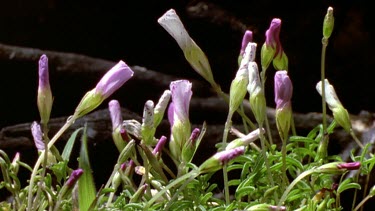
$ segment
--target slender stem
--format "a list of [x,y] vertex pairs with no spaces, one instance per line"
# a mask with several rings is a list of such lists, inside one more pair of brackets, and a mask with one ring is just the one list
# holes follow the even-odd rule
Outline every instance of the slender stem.
[[185,189],[184,188],[195,178],[193,175],[188,179],[187,179],[183,185],[177,190],[173,196],[169,201],[166,206],[164,210],[167,211],[168,211],[170,206],[171,206],[174,201],[178,196],[181,191]]
[[176,185],[182,182],[190,177],[194,177],[194,178],[200,174],[198,171],[194,170],[190,172],[177,178],[177,179],[170,183],[163,189],[161,190],[148,201],[144,208],[145,211],[149,210],[149,207],[160,197],[165,194],[166,190],[167,191]]
[[279,206],[280,208],[285,201],[287,197],[287,196],[294,186],[301,180],[305,177],[313,173],[314,173],[315,168],[308,170],[302,173],[296,178],[293,181],[287,188],[284,192],[278,204],[278,208]]
[[[228,180],[227,163],[224,163],[223,167],[223,171],[224,189],[225,201],[227,205],[230,203],[230,198]],[[227,118],[225,125],[225,127],[222,142],[224,146],[223,146],[224,148],[227,142],[227,137],[232,124],[231,118],[232,118],[233,113],[231,112],[229,112]]]
[[282,187],[284,188],[288,183],[287,175],[286,170],[286,153],[287,155],[286,149],[287,135],[283,135],[285,136],[279,136],[282,137],[282,173],[283,183]]
[[[367,174],[366,179],[365,185],[362,198],[365,199],[366,197],[365,196],[368,189],[369,180],[370,178],[370,174]],[[361,210],[362,211],[363,211],[364,207],[362,205]],[[361,202],[362,204],[363,199]]]
[[[261,133],[259,133],[260,140],[261,140],[262,156],[264,157],[266,166],[267,174],[269,182],[270,180],[271,187],[274,187],[274,183],[271,172],[270,165],[266,152],[265,142],[265,138],[263,134]],[[279,200],[278,199],[278,195],[276,191],[274,193],[275,201]],[[261,126],[260,128],[262,128]]]
[[48,144],[47,147],[40,155],[34,166],[33,171],[30,178],[30,182],[28,190],[28,203],[27,210],[30,211],[32,210],[33,194],[34,179],[35,179],[37,172],[46,153],[67,129],[73,124],[77,117],[73,116],[72,117],[68,119],[68,120],[64,125],[55,135]]
[[327,39],[323,37],[322,42],[321,62],[321,79],[322,97],[322,116],[323,134],[326,134],[327,130],[326,110],[325,89],[325,64],[326,48],[328,44],[328,39]]
[[362,210],[363,208],[364,203],[372,197],[372,195],[369,195],[361,201],[353,210],[354,211],[356,211],[361,207]]

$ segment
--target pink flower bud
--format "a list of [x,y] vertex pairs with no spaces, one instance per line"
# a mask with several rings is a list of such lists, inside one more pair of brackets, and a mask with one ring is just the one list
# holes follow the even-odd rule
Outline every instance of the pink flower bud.
[[340,169],[352,170],[356,170],[360,168],[361,164],[360,162],[351,162],[347,163],[341,163],[336,166]]
[[69,178],[66,183],[66,184],[69,188],[73,187],[75,183],[76,183],[83,173],[83,170],[81,169],[76,169],[78,170],[74,170],[71,174]]
[[38,150],[39,151],[43,151],[45,148],[45,144],[43,140],[43,134],[40,125],[35,121],[34,121],[31,126],[31,130],[35,145]]

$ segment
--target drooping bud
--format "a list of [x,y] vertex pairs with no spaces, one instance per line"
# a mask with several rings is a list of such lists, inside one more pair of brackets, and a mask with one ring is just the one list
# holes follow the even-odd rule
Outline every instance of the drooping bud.
[[214,172],[222,168],[223,165],[233,159],[245,153],[245,147],[241,146],[242,147],[239,147],[227,150],[222,151],[217,153],[208,159],[203,163],[200,165],[199,169],[201,173],[212,172]]
[[168,114],[168,118],[171,125],[171,136],[169,144],[170,150],[172,154],[176,158],[181,158],[182,148],[189,139],[191,132],[191,127],[189,117],[189,106],[192,95],[192,90],[191,92],[192,85],[190,81],[184,80],[179,80],[171,82],[170,86],[172,101],[169,107]]
[[333,8],[331,7],[329,7],[325,16],[323,23],[323,36],[326,40],[327,39],[331,36],[334,26]]
[[258,68],[256,62],[250,62],[248,66],[249,78],[249,82],[247,87],[247,91],[248,91],[250,97],[249,98],[250,107],[258,123],[258,124],[262,125],[265,119],[266,111],[266,101],[264,93],[260,79]]
[[238,59],[238,64],[240,65],[245,52],[245,50],[249,42],[252,42],[253,38],[253,34],[252,31],[248,30],[246,30],[243,36],[240,52]]
[[336,174],[341,174],[349,170],[356,170],[360,168],[360,162],[344,163],[346,162],[332,162],[323,165],[319,167],[314,170],[315,173],[319,173]]
[[154,112],[154,126],[155,128],[159,125],[162,120],[166,109],[170,100],[171,96],[171,91],[169,90],[165,90],[155,107]]
[[258,128],[245,136],[240,138],[238,138],[232,141],[227,145],[226,150],[233,149],[237,147],[243,146],[247,146],[248,145],[252,142],[258,139],[260,134],[264,134],[265,132],[264,128],[260,129]]
[[20,153],[18,152],[16,152],[11,164],[11,169],[14,175],[17,175],[19,168],[19,163],[18,163],[20,160]]
[[127,81],[133,76],[133,71],[122,61],[120,61],[105,74],[98,83],[95,88],[88,92],[84,96],[75,110],[74,117],[77,118],[81,117],[90,112],[100,105],[100,104],[117,90]]
[[291,105],[291,100],[293,91],[293,87],[290,79],[288,75],[287,76],[287,71],[277,71],[274,78],[275,104],[276,102],[276,122],[279,133],[281,134],[283,138],[288,134],[290,127],[291,120],[292,116]]
[[[337,123],[341,126],[349,133],[352,127],[349,114],[348,112],[343,106],[338,98],[333,86],[331,85],[327,79],[326,78],[324,82],[325,96],[325,100],[328,105],[329,109],[332,111],[334,119],[335,119]],[[319,81],[316,86],[316,88],[320,95],[322,95],[322,85],[321,81]]]
[[123,136],[121,133],[123,129],[122,126],[122,121],[123,121],[121,112],[121,108],[119,102],[116,100],[111,100],[109,103],[109,109],[110,115],[112,122],[112,137],[115,144],[120,153],[122,150],[126,145],[126,143],[124,139],[123,140]]
[[44,54],[40,57],[39,64],[39,83],[38,90],[37,103],[40,116],[42,125],[47,125],[48,122],[50,118],[51,108],[52,110],[53,99],[51,90],[50,85],[49,78],[48,57]]
[[142,124],[141,129],[142,138],[145,144],[148,145],[152,144],[152,143],[156,128],[154,126],[154,102],[150,100],[146,101],[144,108]]
[[206,80],[211,84],[215,84],[209,62],[205,54],[189,35],[179,17],[174,9],[170,9],[165,13],[158,19],[158,23],[174,38],[184,53],[186,59],[196,72],[202,76]]

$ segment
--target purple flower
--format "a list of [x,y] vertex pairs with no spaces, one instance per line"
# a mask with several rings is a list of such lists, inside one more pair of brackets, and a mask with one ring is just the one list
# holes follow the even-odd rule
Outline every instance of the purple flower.
[[171,82],[170,86],[172,101],[168,109],[168,118],[171,125],[171,138],[169,144],[170,149],[171,153],[176,159],[180,159],[182,150],[183,147],[188,140],[190,136],[191,132],[191,128],[189,118],[189,106],[192,95],[192,90],[191,92],[192,85],[190,81],[184,80],[179,80]]
[[274,57],[276,57],[278,55],[280,55],[280,57],[283,50],[280,42],[279,37],[281,26],[281,20],[277,18],[274,18],[271,23],[269,28],[266,32],[265,37],[266,35],[266,45],[274,49],[275,49],[275,53]]
[[37,103],[41,119],[42,124],[47,124],[49,120],[52,107],[53,99],[49,81],[49,75],[48,60],[47,56],[43,54],[40,58],[39,63],[39,83],[38,90]]
[[74,170],[71,174],[69,178],[66,183],[66,184],[69,188],[73,187],[75,183],[76,183],[83,173],[83,170],[81,169],[76,169],[78,170]]
[[290,107],[290,103],[292,96],[293,91],[293,87],[290,79],[287,73],[287,71],[277,71],[274,78],[274,85],[275,97],[276,109],[282,109],[288,107]]
[[336,166],[340,169],[352,170],[356,170],[360,168],[361,164],[360,162],[351,162],[347,163],[341,163]]
[[121,108],[119,102],[116,100],[111,100],[109,103],[109,109],[110,115],[112,122],[112,126],[113,130],[114,130],[119,127],[121,127],[122,123],[122,119]]
[[168,139],[164,136],[162,136],[157,143],[154,149],[153,148],[152,154],[157,155],[155,154],[160,153],[164,146],[167,140]]
[[43,134],[41,128],[41,126],[35,121],[34,121],[31,126],[31,130],[35,145],[38,150],[39,151],[43,151],[45,148],[45,144],[43,140]]
[[95,88],[88,92],[86,94],[82,99],[76,109],[73,117],[76,119],[90,112],[100,105],[101,103],[118,89],[128,80],[133,76],[133,71],[122,61],[121,61],[113,67],[104,75]]
[[215,154],[214,157],[219,160],[221,165],[228,162],[229,161],[243,154],[244,154],[245,148],[246,147],[240,146],[242,147],[238,147],[231,149],[222,151]]
[[188,121],[189,110],[189,106],[192,95],[192,91],[191,90],[192,86],[191,82],[190,82],[186,80],[177,80],[179,81],[175,81],[171,82],[170,87],[173,105],[173,117],[174,121],[177,120],[184,122]]
[[103,97],[105,99],[109,97],[111,95],[133,76],[133,72],[128,66],[125,62],[121,61],[118,63],[107,72],[98,83],[95,89],[97,93],[100,93]]
[[249,42],[252,42],[253,38],[253,34],[252,31],[248,30],[246,30],[244,35],[242,41],[240,52],[240,56],[244,56],[243,55],[245,52],[245,50]]

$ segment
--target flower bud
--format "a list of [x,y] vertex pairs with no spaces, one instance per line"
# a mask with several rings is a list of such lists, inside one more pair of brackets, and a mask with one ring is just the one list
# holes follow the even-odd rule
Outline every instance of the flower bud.
[[155,147],[152,152],[152,154],[157,155],[155,154],[160,154],[164,146],[167,141],[167,138],[164,136],[162,136],[157,143]]
[[20,153],[18,152],[17,151],[12,161],[11,165],[11,169],[14,175],[17,175],[19,169],[19,165],[18,161],[20,161]]
[[250,62],[248,66],[249,78],[249,82],[247,87],[247,91],[248,91],[250,97],[249,98],[250,107],[255,117],[255,118],[260,125],[264,123],[266,112],[266,101],[259,75],[258,67],[256,63],[257,62]]
[[83,170],[81,169],[76,169],[78,170],[74,170],[71,174],[69,178],[66,182],[66,185],[71,188],[73,187],[75,183],[76,183],[83,173]]
[[35,120],[31,125],[31,130],[34,141],[34,143],[38,151],[43,151],[45,148],[45,144],[43,140],[43,134],[41,128],[41,127]]
[[323,35],[325,39],[327,39],[331,36],[334,26],[333,8],[331,7],[329,7],[325,16],[323,23]]
[[85,94],[81,101],[75,110],[74,117],[77,118],[81,117],[95,109],[97,107],[106,99],[111,95],[133,76],[133,71],[122,61],[120,61],[105,74],[98,83],[95,88]]
[[[341,126],[348,132],[350,131],[352,127],[349,114],[348,112],[343,106],[339,100],[333,86],[331,85],[327,79],[324,80],[325,92],[325,100],[333,114],[334,118],[339,125]],[[316,86],[316,88],[320,95],[322,95],[322,85],[321,81],[319,81]]]
[[247,209],[245,210],[248,211],[274,211],[278,210],[281,211],[285,211],[287,207],[281,206],[278,208],[277,206],[266,204],[257,204],[259,205],[254,205]]
[[165,90],[155,107],[154,112],[154,126],[155,128],[159,125],[163,118],[164,114],[164,113],[167,107],[171,97],[171,91],[169,90]]
[[245,136],[234,140],[227,145],[226,150],[233,149],[237,147],[243,146],[247,146],[248,145],[252,142],[258,139],[260,134],[264,134],[265,132],[266,131],[262,128],[263,129],[257,129],[253,131]]
[[214,172],[222,168],[223,165],[233,159],[245,153],[245,147],[241,146],[242,147],[239,147],[227,150],[222,151],[217,153],[208,159],[203,163],[199,166],[200,173],[213,172]]
[[184,163],[187,163],[191,161],[195,153],[198,146],[197,145],[197,140],[199,136],[200,132],[200,130],[199,128],[195,128],[192,132],[190,137],[189,139],[185,144],[182,150],[182,160],[186,162]]
[[288,75],[287,76],[287,71],[277,71],[275,75],[274,82],[275,83],[274,88],[275,92],[276,114],[276,121],[278,130],[280,134],[284,137],[288,134],[290,128],[290,124],[292,116],[291,105],[291,100],[293,91],[293,87],[290,79]]
[[115,144],[120,153],[122,150],[126,145],[126,143],[123,138],[121,134],[122,128],[122,121],[123,121],[121,112],[121,108],[119,102],[116,100],[111,100],[109,103],[109,109],[110,115],[112,122],[112,137]]
[[276,18],[274,18],[271,23],[269,29],[266,31],[265,36],[266,36],[266,40],[262,47],[261,52],[261,61],[262,69],[266,70],[269,66],[269,65],[274,58],[275,57],[275,53],[279,51],[278,47],[280,46],[279,36],[281,27],[281,20]]
[[273,60],[273,65],[275,69],[276,70],[288,70],[288,58],[284,51],[283,50],[280,52],[275,54],[275,58]]
[[360,162],[353,162],[349,163],[341,162],[331,162],[333,163],[328,163],[321,166],[314,170],[315,173],[319,173],[336,174],[341,174],[349,170],[356,170],[360,168]]
[[253,34],[252,31],[248,30],[246,30],[243,36],[240,52],[238,59],[239,66],[241,63],[241,61],[244,55],[245,51],[246,48],[249,42],[252,42],[253,38]]
[[175,158],[181,158],[182,148],[188,140],[190,136],[191,132],[191,127],[189,119],[189,106],[192,94],[191,88],[192,86],[191,82],[184,80],[180,80],[176,81],[173,81],[170,86],[172,101],[170,104],[168,111],[168,117],[171,127],[171,136],[169,144],[170,150],[172,154]]
[[142,139],[146,145],[151,145],[154,135],[156,129],[154,126],[154,105],[153,101],[149,100],[145,103],[144,109],[142,125],[141,128]]
[[48,57],[44,54],[40,57],[39,64],[39,81],[38,92],[37,103],[40,116],[42,125],[47,125],[48,122],[50,118],[50,115],[52,107],[53,99],[51,90],[50,85],[49,78]]
[[206,56],[200,48],[189,35],[179,17],[174,9],[170,9],[165,13],[158,19],[158,23],[174,38],[184,53],[186,59],[196,72],[202,76],[206,80],[211,84],[215,84],[212,73],[210,65]]

